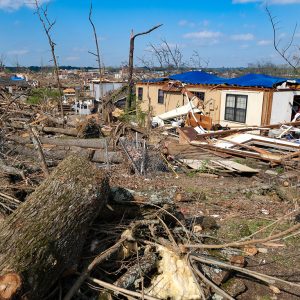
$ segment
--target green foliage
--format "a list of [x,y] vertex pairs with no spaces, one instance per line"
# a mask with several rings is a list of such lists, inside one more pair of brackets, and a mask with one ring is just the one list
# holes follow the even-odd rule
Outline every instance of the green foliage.
[[60,96],[59,90],[55,89],[43,88],[35,88],[37,89],[32,89],[29,96],[27,100],[27,103],[32,104],[38,104],[44,101],[51,100],[58,100]]
[[284,168],[282,167],[277,167],[276,170],[277,174],[283,174],[284,172]]

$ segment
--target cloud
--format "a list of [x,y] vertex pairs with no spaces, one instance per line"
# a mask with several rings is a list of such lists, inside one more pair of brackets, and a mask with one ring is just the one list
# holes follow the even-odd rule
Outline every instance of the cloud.
[[255,39],[253,38],[255,38],[253,34],[249,33],[245,33],[247,34],[239,34],[231,35],[231,39],[233,40],[240,41],[250,41]]
[[187,26],[190,27],[194,27],[195,25],[195,23],[194,22],[190,22],[186,20],[180,20],[178,23],[179,26],[183,27]]
[[262,46],[266,46],[272,44],[272,41],[270,40],[261,40],[257,42],[257,45]]
[[232,0],[232,3],[235,4],[255,3],[266,3],[270,5],[279,5],[296,4],[300,4],[300,0]]
[[222,34],[221,32],[213,31],[209,31],[205,30],[203,31],[195,32],[185,33],[183,37],[187,39],[214,39],[218,38],[222,36]]
[[239,47],[242,49],[246,49],[249,48],[249,45],[247,44],[243,44]]
[[210,21],[208,20],[203,20],[202,22],[203,26],[207,27],[210,23]]
[[8,55],[17,55],[15,56],[21,55],[25,55],[29,53],[29,50],[21,49],[17,50],[12,50],[7,52]]
[[69,56],[64,59],[67,61],[76,61],[80,60],[80,57],[78,56]]
[[[22,7],[25,6],[25,7],[34,8],[35,6],[34,1],[32,0],[0,0],[0,9],[11,11],[17,10]],[[43,4],[52,1],[50,0],[38,0],[39,4]]]

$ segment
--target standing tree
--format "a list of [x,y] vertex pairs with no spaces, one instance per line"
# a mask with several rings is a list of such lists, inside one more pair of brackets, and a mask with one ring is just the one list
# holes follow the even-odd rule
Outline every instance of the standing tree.
[[194,69],[198,69],[207,68],[209,64],[209,60],[206,60],[201,57],[198,51],[194,50],[192,56],[190,58],[190,63],[192,68]]
[[5,62],[6,58],[5,54],[2,53],[0,56],[0,72],[3,72],[5,69]]
[[59,69],[57,61],[57,58],[55,54],[55,48],[56,44],[52,41],[51,31],[56,22],[56,20],[51,22],[48,16],[48,8],[47,6],[44,8],[40,5],[38,0],[35,0],[35,5],[36,9],[35,13],[37,14],[42,25],[45,33],[48,39],[48,42],[51,50],[53,62],[54,63],[56,79],[58,88],[59,90],[60,97],[59,99],[59,103],[62,119],[64,119],[64,114],[62,100],[63,94],[61,85],[59,77]]
[[105,105],[103,101],[103,87],[102,80],[103,82],[102,73],[102,69],[101,62],[99,45],[97,33],[96,28],[92,20],[92,11],[93,7],[92,4],[92,0],[91,2],[89,16],[89,21],[92,27],[93,31],[96,48],[96,53],[89,51],[88,52],[96,57],[96,60],[98,64],[99,75],[100,93],[102,100],[102,114],[103,120],[105,120],[106,114],[106,110]]
[[128,73],[129,71],[128,80],[128,94],[126,103],[126,107],[127,111],[129,111],[132,105],[133,91],[134,82],[133,79],[133,70],[134,52],[134,48],[135,38],[139,36],[148,34],[155,30],[156,29],[162,26],[164,24],[160,24],[160,25],[155,26],[150,29],[147,31],[135,34],[133,32],[133,30],[132,30],[130,38],[130,43],[129,58],[128,69],[129,67]]
[[296,35],[297,23],[295,26],[291,36],[290,39],[285,46],[281,48],[280,43],[281,45],[281,40],[278,36],[278,26],[279,22],[277,21],[275,16],[273,16],[267,5],[266,7],[266,11],[269,17],[272,26],[273,32],[273,45],[275,50],[294,71],[296,73],[298,73],[298,69],[300,66],[300,47],[295,45],[294,43],[295,33]]
[[209,61],[202,58],[201,57],[198,51],[194,51],[188,62],[184,60],[183,52],[177,44],[173,45],[169,44],[166,39],[162,39],[162,43],[158,45],[150,44],[149,45],[151,56],[151,58],[147,57],[139,58],[142,64],[150,70],[155,68],[157,66],[164,71],[164,76],[181,71],[186,68],[189,67],[193,69],[198,69],[205,68],[209,65]]

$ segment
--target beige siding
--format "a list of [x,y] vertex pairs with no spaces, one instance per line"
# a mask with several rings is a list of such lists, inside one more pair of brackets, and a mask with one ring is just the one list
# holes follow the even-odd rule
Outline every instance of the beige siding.
[[[141,110],[145,112],[149,111],[149,99],[150,97],[150,103],[152,111],[152,116],[158,115],[174,109],[187,103],[187,98],[179,92],[164,92],[164,104],[158,103],[158,90],[162,88],[162,84],[137,84],[136,89],[137,94],[138,92],[138,88],[141,87],[143,88],[143,95],[142,100],[137,100],[140,105]],[[187,89],[192,92],[204,92],[205,94],[204,105],[205,103],[205,114],[211,116],[214,123],[219,123],[220,115],[221,91],[208,87],[190,86],[186,86]],[[149,89],[149,97],[148,99],[148,91]]]
[[[251,126],[253,125],[260,126],[261,124],[262,107],[263,105],[264,92],[255,91],[247,90],[223,90],[221,94],[222,94],[221,99],[221,105],[220,114],[221,120],[220,125],[224,126],[228,125],[230,127],[245,125]],[[225,120],[224,121],[225,115],[226,94],[244,95],[248,96],[247,104],[246,117],[246,122],[244,123],[233,122]]]

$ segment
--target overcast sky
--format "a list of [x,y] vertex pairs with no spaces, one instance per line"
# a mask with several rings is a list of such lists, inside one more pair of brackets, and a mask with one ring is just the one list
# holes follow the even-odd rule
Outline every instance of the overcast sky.
[[[149,43],[160,45],[162,39],[166,39],[173,48],[176,43],[180,48],[187,62],[195,49],[204,60],[209,61],[209,67],[233,67],[242,66],[259,61],[270,61],[276,63],[283,63],[272,47],[272,28],[265,10],[265,2],[260,0],[179,0],[166,1],[156,0],[125,0],[114,1],[93,0],[94,9],[93,16],[98,32],[103,59],[106,66],[118,66],[123,62],[128,60],[129,36],[132,28],[136,32],[143,31],[163,22],[163,26],[149,35],[140,37],[136,41],[135,63],[139,64],[139,57],[152,57],[149,48]],[[48,64],[51,57],[48,44],[40,23],[31,5],[32,0],[0,0],[0,54],[6,54],[6,65],[14,65],[17,59],[22,66]],[[90,0],[48,0],[49,4],[48,13],[49,17],[58,20],[52,33],[57,46],[57,53],[60,65],[92,66],[96,65],[94,58],[87,51],[94,51],[94,44],[92,32],[88,19]],[[277,17],[282,46],[287,42],[300,15],[300,0],[269,0],[268,5],[273,15]],[[300,26],[295,35],[295,45],[300,45]]]

